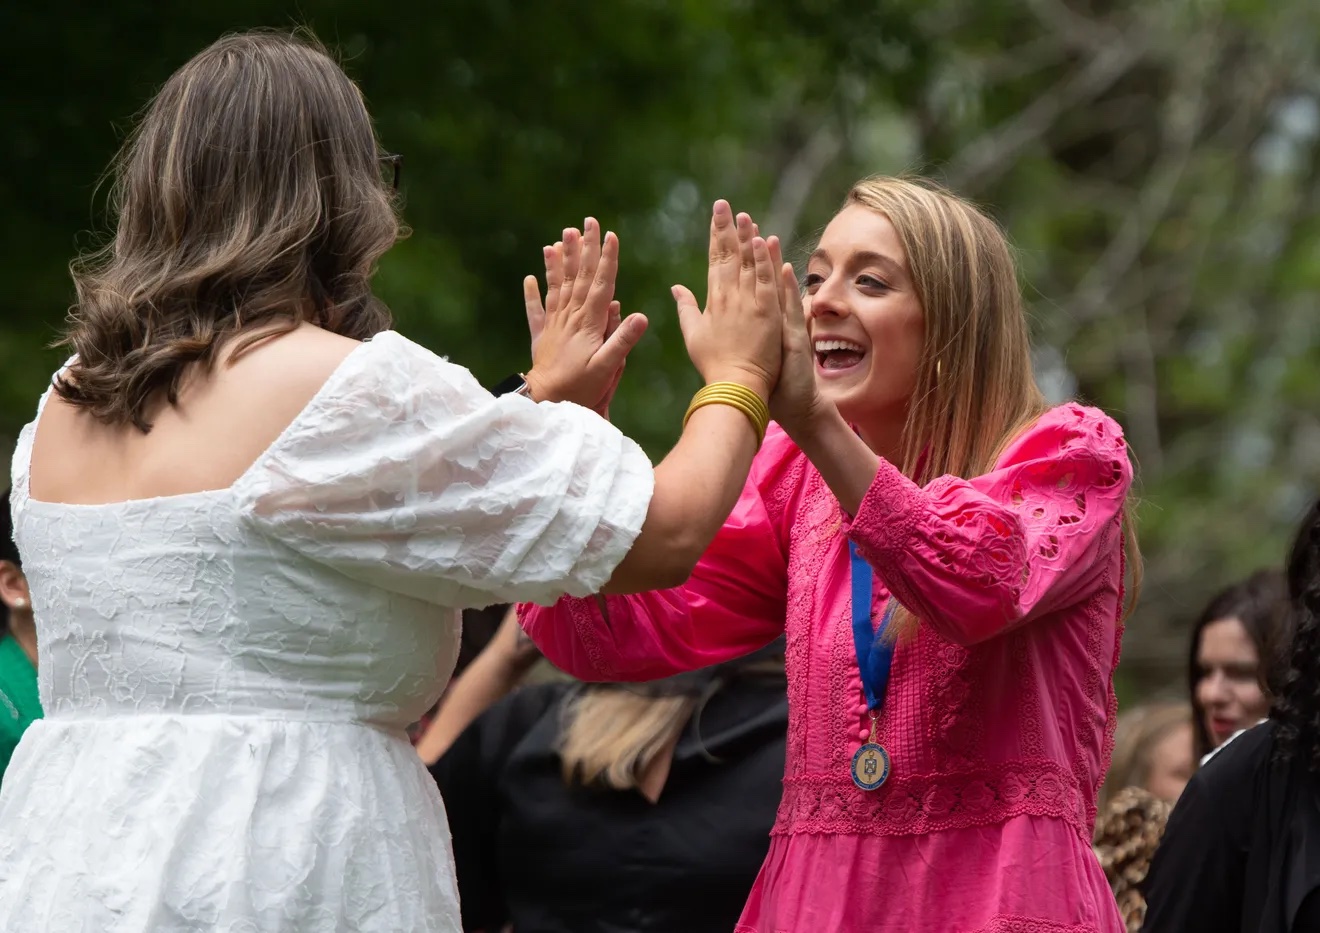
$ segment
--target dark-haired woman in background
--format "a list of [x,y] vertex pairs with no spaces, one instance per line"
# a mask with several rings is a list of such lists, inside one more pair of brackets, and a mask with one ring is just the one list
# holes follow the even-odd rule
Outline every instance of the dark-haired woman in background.
[[1262,570],[1216,594],[1203,611],[1192,629],[1189,657],[1189,689],[1193,712],[1194,759],[1198,762],[1239,732],[1260,722],[1267,715],[1270,701],[1265,675],[1266,659],[1288,641],[1285,585],[1282,576],[1275,570]]
[[37,639],[28,586],[14,539],[7,493],[0,514],[0,611],[3,615],[0,626],[0,778],[7,767],[20,738],[29,725],[42,716],[37,683]]
[[[498,702],[471,724],[431,770],[448,805],[464,930],[496,933],[508,924],[517,933],[613,933],[644,930],[725,933],[733,928],[765,857],[781,791],[788,714],[782,640],[745,659],[646,685],[552,683],[525,688]],[[497,635],[486,653],[517,650]]]
[[1295,540],[1287,566],[1287,591],[1296,628],[1276,705],[1268,722],[1251,729],[1217,754],[1191,780],[1170,817],[1163,840],[1150,869],[1145,888],[1148,911],[1144,930],[1150,933],[1283,933],[1320,930],[1320,506],[1318,502],[1309,512]]

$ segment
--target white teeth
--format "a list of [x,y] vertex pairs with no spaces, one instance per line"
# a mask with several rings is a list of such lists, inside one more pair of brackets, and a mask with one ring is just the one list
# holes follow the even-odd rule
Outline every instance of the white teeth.
[[822,353],[840,350],[854,352],[859,354],[864,353],[864,348],[852,342],[841,340],[818,340],[814,342],[815,352]]

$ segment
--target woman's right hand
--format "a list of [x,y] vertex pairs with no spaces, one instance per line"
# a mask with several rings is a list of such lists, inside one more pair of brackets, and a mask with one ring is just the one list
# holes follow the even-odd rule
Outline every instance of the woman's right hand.
[[602,245],[598,222],[587,217],[582,235],[575,229],[564,230],[561,268],[562,277],[555,282],[550,259],[547,255],[547,299],[542,307],[536,280],[529,276],[523,286],[533,338],[533,366],[525,378],[534,401],[571,401],[592,409],[607,403],[628,354],[645,332],[648,323],[644,315],[634,314],[618,322],[619,305],[613,300],[618,254],[618,237],[607,232]]
[[779,277],[765,240],[756,233],[752,219],[746,214],[734,216],[728,203],[720,199],[714,205],[710,232],[707,306],[701,311],[692,292],[680,284],[673,289],[681,327],[690,358],[707,383],[723,381],[739,382],[768,399],[779,377],[783,338],[782,311]]

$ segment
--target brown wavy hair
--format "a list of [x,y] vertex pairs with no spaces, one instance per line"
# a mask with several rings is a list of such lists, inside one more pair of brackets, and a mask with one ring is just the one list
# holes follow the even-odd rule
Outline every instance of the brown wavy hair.
[[377,138],[361,92],[310,33],[261,32],[224,36],[176,71],[153,99],[112,166],[111,210],[117,221],[112,241],[71,264],[77,295],[61,344],[74,350],[78,360],[56,384],[58,395],[105,423],[150,430],[148,411],[161,395],[173,406],[193,363],[210,370],[222,345],[238,335],[237,354],[261,339],[311,323],[347,337],[365,339],[390,326],[390,312],[370,291],[377,260],[401,237],[394,193],[383,178]]

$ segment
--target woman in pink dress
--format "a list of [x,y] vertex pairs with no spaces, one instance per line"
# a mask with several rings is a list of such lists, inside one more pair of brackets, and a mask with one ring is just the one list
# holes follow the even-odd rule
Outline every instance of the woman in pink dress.
[[1001,933],[1118,933],[1123,925],[1090,843],[1096,797],[1109,757],[1115,702],[1112,683],[1124,615],[1125,513],[1132,470],[1119,426],[1102,412],[1073,403],[1050,409],[1032,379],[1027,325],[1010,250],[998,226],[965,201],[924,181],[876,178],[859,182],[825,230],[807,266],[804,296],[784,266],[784,363],[771,405],[775,419],[736,508],[687,582],[672,589],[635,595],[560,599],[553,607],[521,606],[523,627],[556,665],[586,680],[643,680],[728,660],[787,634],[790,722],[784,790],[770,851],[737,929],[741,933],[840,933],[919,930]]

